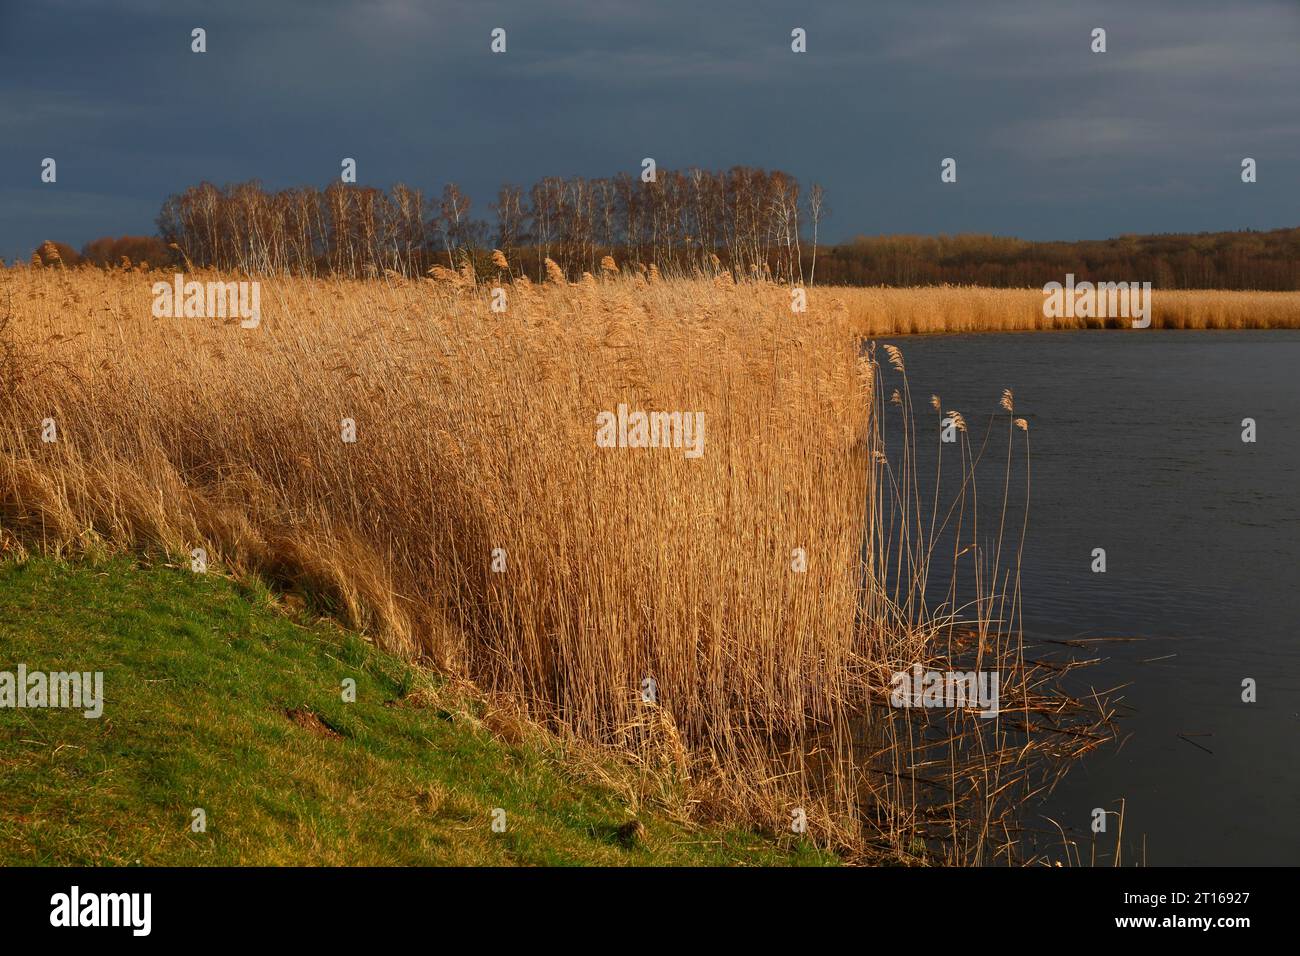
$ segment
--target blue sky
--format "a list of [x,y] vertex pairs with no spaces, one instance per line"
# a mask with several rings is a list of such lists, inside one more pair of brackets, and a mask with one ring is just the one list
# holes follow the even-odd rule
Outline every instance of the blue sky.
[[[826,187],[831,241],[862,234],[983,232],[1037,239],[1101,238],[1122,233],[1275,228],[1300,224],[1300,4],[1297,0],[1068,0],[927,0],[923,2],[528,2],[431,3],[412,0],[224,0],[0,1],[0,256],[25,256],[46,237],[77,245],[101,235],[150,232],[164,196],[204,179],[222,183],[258,178],[271,187],[329,182],[345,156],[357,158],[360,181],[386,187],[399,180],[433,191],[454,180],[471,195],[482,218],[498,185],[554,175],[612,176],[652,155],[661,167],[750,165],[782,168]],[[1242,185],[1238,171],[1245,155],[1259,161],[1258,183]],[[40,183],[40,162],[47,155],[58,160],[58,183]],[[940,160],[958,159],[958,183],[940,184]],[[207,29],[208,53],[190,53],[190,30]],[[489,52],[490,31],[507,29],[508,53]],[[1106,28],[1108,53],[1090,52],[1092,28]],[[793,27],[807,30],[808,53],[789,51]]]

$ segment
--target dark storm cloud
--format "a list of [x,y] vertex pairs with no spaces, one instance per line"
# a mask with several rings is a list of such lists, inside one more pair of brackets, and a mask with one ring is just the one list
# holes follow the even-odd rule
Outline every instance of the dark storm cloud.
[[[357,157],[362,181],[385,186],[400,180],[432,190],[453,179],[475,196],[480,216],[498,185],[553,174],[609,175],[653,155],[662,166],[777,166],[827,186],[832,239],[860,233],[978,231],[1038,238],[1097,237],[1125,233],[1295,226],[1300,208],[1300,3],[1264,1],[1156,0],[1083,3],[1018,0],[824,4],[811,11],[804,3],[464,3],[227,0],[219,4],[154,0],[0,4],[0,254],[26,253],[44,237],[78,244],[105,233],[149,232],[163,196],[202,179],[225,182],[256,178],[273,187],[330,181],[344,156]],[[59,184],[41,186],[38,163],[47,155],[59,160]],[[1260,161],[1259,183],[1245,187],[1237,174],[1244,155]],[[939,161],[949,155],[960,163],[956,186],[939,184]],[[489,31],[499,25],[509,32],[509,53],[489,53]],[[791,54],[788,35],[795,25],[808,30],[808,54]],[[1096,25],[1107,29],[1109,53],[1092,55],[1088,35]],[[189,31],[208,29],[208,54],[189,53]]]

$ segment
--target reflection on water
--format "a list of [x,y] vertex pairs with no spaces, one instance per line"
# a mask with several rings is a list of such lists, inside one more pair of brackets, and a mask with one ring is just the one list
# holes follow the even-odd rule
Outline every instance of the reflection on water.
[[[1092,808],[1116,809],[1125,799],[1125,861],[1145,856],[1149,864],[1296,864],[1300,857],[1300,580],[1300,331],[1101,332],[1085,331],[886,339],[902,347],[920,425],[930,423],[929,395],[966,416],[973,440],[982,441],[990,416],[998,416],[981,470],[981,513],[1001,507],[1008,416],[997,408],[1003,387],[1014,389],[1017,416],[1028,418],[1032,448],[1029,524],[1023,559],[1024,630],[1037,651],[1107,659],[1073,675],[1073,692],[1121,687],[1123,745],[1089,755],[1024,822],[1055,832],[1044,816],[1066,825],[1088,854]],[[1050,640],[1140,636],[1140,641],[1096,643],[1072,650]],[[1024,491],[1013,479],[1009,506],[1017,538]],[[917,452],[922,475],[932,466],[937,442],[926,439]],[[1242,679],[1257,681],[1258,702],[1241,702]],[[1257,422],[1257,443],[1241,442],[1243,418]],[[1093,549],[1105,548],[1107,573],[1091,572]],[[1097,846],[1109,853],[1114,845],[1114,822]],[[934,489],[922,480],[922,501]]]

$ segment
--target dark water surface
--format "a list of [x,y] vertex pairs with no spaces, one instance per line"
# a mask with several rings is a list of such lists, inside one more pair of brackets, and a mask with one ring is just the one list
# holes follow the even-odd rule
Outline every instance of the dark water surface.
[[[918,417],[929,424],[931,392],[967,417],[972,434],[981,439],[991,416],[1000,414],[979,483],[982,515],[1000,510],[1008,425],[997,404],[1003,387],[1014,389],[1016,414],[1030,421],[1032,483],[1023,572],[1024,632],[1040,650],[1107,660],[1071,675],[1071,691],[1122,686],[1124,746],[1111,745],[1078,762],[1046,802],[1031,809],[1023,822],[1054,832],[1045,815],[1067,826],[1088,857],[1092,808],[1116,809],[1125,799],[1124,862],[1145,859],[1150,864],[1300,864],[1300,331],[1081,331],[884,339],[902,348]],[[1096,644],[1084,652],[1040,643],[1045,639],[1140,635],[1141,642]],[[1257,703],[1241,702],[1243,678],[1257,681]],[[1091,571],[1093,548],[1106,549],[1107,573]],[[1257,422],[1257,442],[1242,443],[1242,418]],[[1109,853],[1116,843],[1113,817],[1109,834],[1096,842]],[[1021,495],[1015,494],[1010,514],[1018,537]],[[934,461],[932,439],[918,452],[923,462]],[[900,379],[887,368],[886,395]]]

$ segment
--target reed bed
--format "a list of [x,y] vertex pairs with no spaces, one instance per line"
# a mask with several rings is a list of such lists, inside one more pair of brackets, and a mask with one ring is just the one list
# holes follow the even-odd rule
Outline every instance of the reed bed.
[[[234,574],[256,573],[309,597],[382,645],[474,685],[497,706],[579,742],[627,756],[658,800],[680,799],[689,813],[747,821],[786,836],[801,811],[812,839],[850,851],[971,863],[1014,858],[1013,807],[1051,781],[1053,761],[1079,756],[1105,738],[1084,704],[1055,689],[1053,666],[1026,660],[1018,629],[1017,519],[979,527],[963,501],[981,454],[966,432],[951,464],[956,491],[941,504],[921,501],[908,451],[894,461],[883,450],[887,413],[916,441],[902,353],[862,349],[861,332],[909,294],[836,289],[814,292],[808,312],[792,316],[786,288],[620,272],[612,261],[578,283],[510,281],[445,270],[434,280],[263,279],[261,325],[242,329],[238,319],[153,318],[150,273],[41,268],[0,272],[0,552],[37,548],[70,554],[95,544],[165,553],[187,565],[195,548]],[[890,676],[915,664],[943,667],[965,658],[1002,673],[1004,719],[921,715],[886,707]],[[704,454],[690,459],[678,448],[597,448],[597,415],[625,404],[632,410],[704,413]],[[1021,301],[1024,292],[934,290],[913,294],[955,315],[959,302]],[[1026,439],[1007,405],[994,411],[1009,434],[1007,480],[1025,480]],[[970,554],[935,556],[935,522],[969,521]],[[925,601],[930,574],[952,574],[951,599],[935,612]],[[493,312],[491,287],[507,289],[507,310]]]
[[[884,335],[1081,329],[1092,328],[1129,329],[1129,318],[1045,317],[1043,313],[1044,294],[1041,289],[1003,289],[961,286],[917,288],[860,288],[832,287],[816,290],[816,294],[845,307],[856,331],[864,335]],[[1151,329],[1263,329],[1300,328],[1300,292],[1274,292],[1153,289]]]

